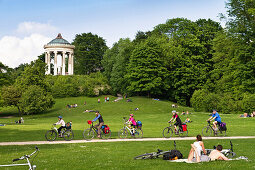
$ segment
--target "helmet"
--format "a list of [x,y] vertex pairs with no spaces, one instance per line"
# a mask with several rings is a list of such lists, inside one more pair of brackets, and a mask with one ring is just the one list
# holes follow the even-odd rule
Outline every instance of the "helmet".
[[131,114],[129,115],[133,117],[134,115],[135,114]]
[[176,113],[176,110],[173,110],[172,113]]
[[62,119],[62,116],[58,116],[58,118]]
[[214,111],[217,112],[217,110],[215,109],[213,109],[213,113]]

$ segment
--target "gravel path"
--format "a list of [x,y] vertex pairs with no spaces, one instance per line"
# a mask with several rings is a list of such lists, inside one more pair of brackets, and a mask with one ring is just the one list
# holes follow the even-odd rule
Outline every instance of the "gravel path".
[[[64,141],[62,140],[50,142],[48,141],[34,141],[16,142],[0,142],[0,146],[13,145],[32,145],[51,144],[58,144],[77,143],[86,143],[105,142],[122,142],[143,141],[162,141],[181,140],[195,140],[195,137],[186,137],[182,138],[178,137],[179,138],[167,138],[169,139],[163,138],[152,138],[134,139],[111,139],[105,140],[95,139],[88,141],[84,140],[80,140]],[[254,139],[255,137],[255,136],[233,136],[231,137],[203,137],[203,140],[220,139]]]

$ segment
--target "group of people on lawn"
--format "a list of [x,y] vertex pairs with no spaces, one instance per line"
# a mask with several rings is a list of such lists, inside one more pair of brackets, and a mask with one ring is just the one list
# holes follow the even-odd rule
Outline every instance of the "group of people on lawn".
[[[191,145],[191,149],[188,157],[188,161],[193,162],[197,162],[213,160],[228,160],[228,158],[224,156],[221,152],[223,148],[221,145],[218,145],[215,150],[212,151],[209,155],[210,156],[205,155],[207,154],[205,150],[204,143],[203,144],[201,135],[197,135],[196,137],[196,141],[192,144]],[[91,122],[100,121],[94,126],[99,129],[98,130],[98,138],[102,137],[101,136],[101,132],[100,130],[103,125],[104,125],[104,121],[102,115],[98,112],[100,111],[93,111],[91,110],[87,112],[95,112],[96,116]],[[182,129],[182,123],[180,118],[175,110],[172,111],[173,116],[171,118],[168,122],[175,122],[174,126],[175,132],[176,133],[178,133],[177,128],[178,127]],[[213,125],[214,130],[216,131],[218,130],[217,125],[217,124],[221,123],[221,119],[219,115],[216,110],[213,110],[212,116],[206,121],[210,121],[214,120]],[[135,127],[137,126],[136,122],[134,118],[134,114],[130,114],[130,117],[127,123],[129,123],[129,126],[132,130],[134,134]],[[58,122],[55,123],[55,125],[62,125],[58,129],[59,136],[60,134],[62,128],[65,128],[65,123],[62,117],[63,116],[58,116]],[[201,154],[203,151],[204,155]]]

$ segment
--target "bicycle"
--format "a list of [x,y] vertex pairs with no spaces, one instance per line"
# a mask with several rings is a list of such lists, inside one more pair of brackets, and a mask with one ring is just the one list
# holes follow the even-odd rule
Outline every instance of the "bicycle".
[[208,125],[203,128],[202,131],[202,135],[206,137],[208,137],[212,135],[213,133],[215,137],[216,136],[218,135],[221,136],[226,136],[226,130],[223,131],[219,126],[220,125],[217,125],[218,127],[219,134],[217,131],[216,132],[212,126],[211,122],[210,121],[206,121],[208,122]]
[[[236,156],[236,154],[233,150],[233,145],[231,141],[230,140],[230,144],[231,148],[229,149],[224,149],[220,152],[223,154],[227,157],[230,158],[232,158]],[[213,149],[206,149],[207,153],[208,156]],[[214,149],[216,149],[216,146],[214,146]]]
[[[147,153],[134,157],[135,160],[140,159],[153,159],[158,158],[162,155],[167,154],[165,153],[170,153],[171,151],[172,150],[165,151],[158,149],[157,148],[157,152]],[[176,143],[174,140],[174,147],[176,151]]]
[[[67,126],[67,127],[61,129],[61,131],[59,135],[61,135],[58,137],[62,137],[65,139],[63,140],[69,141],[73,139],[74,138],[74,134],[71,128],[71,126]],[[56,139],[58,135],[58,130],[55,124],[53,124],[51,130],[47,131],[45,135],[46,140],[51,141],[57,140]]]
[[119,130],[118,134],[119,138],[124,139],[128,137],[129,134],[131,137],[138,138],[142,138],[143,136],[143,132],[141,128],[136,128],[135,127],[134,134],[132,129],[128,127],[127,118],[125,117],[123,117],[123,128]]
[[[38,152],[39,150],[37,146],[36,149],[33,153],[29,154],[31,155],[26,155],[19,157],[21,158],[13,159],[13,162],[26,159],[27,163],[21,164],[16,164],[12,163],[14,164],[4,165],[0,165],[0,167],[5,167],[20,166],[29,166],[29,170],[34,170],[36,169],[36,165],[33,165],[33,162],[35,158],[38,154],[40,152]],[[32,161],[30,163],[29,158],[31,158],[31,156],[35,154],[36,153],[37,153],[34,157]]]
[[[90,140],[94,138],[96,133],[97,136],[98,132],[98,129],[94,126],[92,121],[90,120],[87,121],[87,122],[90,126],[90,128],[84,130],[83,135],[84,139],[86,140]],[[104,139],[109,139],[111,136],[111,132],[109,129],[107,132],[103,129],[105,128],[102,128],[100,129],[101,133],[101,138]],[[108,125],[104,125],[101,127],[106,126]]]
[[[179,127],[180,126],[177,126],[177,130],[175,133],[174,127],[172,123],[173,122],[169,122],[169,126],[163,129],[163,133],[162,131],[163,137],[168,138],[170,138],[173,134],[174,132],[174,134],[179,136],[182,137],[186,137],[188,134],[187,126],[185,130],[183,127],[181,130]],[[186,124],[182,124],[184,125],[188,126]]]

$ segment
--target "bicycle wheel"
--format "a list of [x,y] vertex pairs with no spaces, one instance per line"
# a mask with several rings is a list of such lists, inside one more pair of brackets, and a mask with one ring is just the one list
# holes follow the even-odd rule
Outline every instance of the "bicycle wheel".
[[165,129],[164,127],[163,133],[162,133],[165,138],[170,138],[172,136],[173,132],[173,131],[170,127],[166,127]]
[[127,130],[123,128],[124,129],[121,129],[118,133],[118,135],[120,139],[124,139],[127,138],[128,134],[128,131]]
[[73,131],[70,129],[69,129],[65,131],[63,135],[64,139],[64,140],[69,141],[73,139],[74,137]]
[[134,157],[135,161],[137,159],[152,159],[153,157],[153,153],[145,153],[147,154],[140,155],[136,157]]
[[179,128],[178,132],[179,131],[178,133],[180,137],[187,137],[188,133],[188,130],[184,131],[181,131]]
[[221,130],[217,131],[217,136],[222,136],[222,137],[226,136],[226,131],[222,131]]
[[232,158],[236,156],[236,153],[231,151],[228,152],[224,155],[229,158]]
[[101,138],[104,139],[109,139],[111,136],[111,131],[109,129],[109,133],[106,134],[106,132],[105,134],[101,128]]
[[89,129],[85,129],[83,133],[83,136],[85,140],[90,140],[94,138],[95,133],[92,129],[88,128]]
[[45,136],[46,140],[50,141],[54,141],[56,139],[57,135],[57,134],[54,130],[50,130],[46,132]]
[[142,129],[135,129],[134,137],[137,138],[142,138],[143,137],[143,133]]
[[208,137],[212,135],[213,134],[213,130],[208,126],[207,126],[203,128],[202,131],[202,135],[206,137]]

